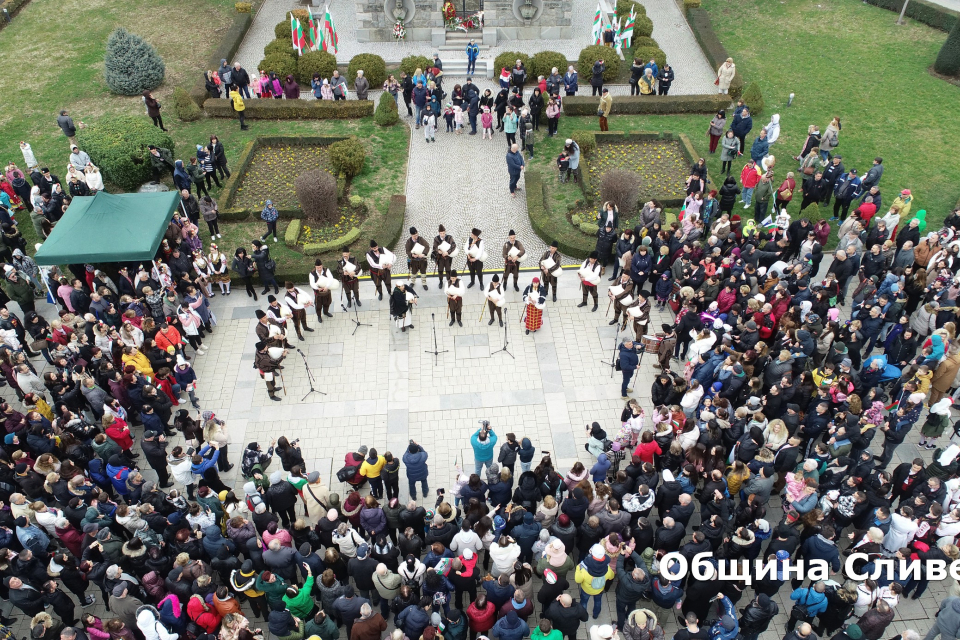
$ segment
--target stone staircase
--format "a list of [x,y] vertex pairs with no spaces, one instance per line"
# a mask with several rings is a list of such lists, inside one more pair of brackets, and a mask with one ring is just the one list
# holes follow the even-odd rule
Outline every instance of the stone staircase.
[[479,46],[480,56],[476,63],[476,75],[489,78],[493,78],[493,60],[486,54],[491,47],[482,44],[482,32],[474,31],[467,33],[460,31],[445,31],[445,44],[438,47],[443,66],[444,76],[463,77],[467,75],[467,62],[465,50],[471,39]]

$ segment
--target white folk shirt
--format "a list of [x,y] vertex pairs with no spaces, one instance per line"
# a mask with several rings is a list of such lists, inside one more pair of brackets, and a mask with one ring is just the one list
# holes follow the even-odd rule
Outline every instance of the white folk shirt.
[[[330,270],[322,266],[319,275],[315,269],[309,273],[309,280],[311,288],[318,291],[321,287],[319,281],[321,277],[327,279],[332,278]],[[330,291],[328,287],[326,291]]]

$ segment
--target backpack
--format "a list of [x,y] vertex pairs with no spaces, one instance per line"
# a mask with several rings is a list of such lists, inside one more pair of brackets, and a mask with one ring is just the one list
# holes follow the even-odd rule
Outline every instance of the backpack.
[[[606,582],[606,572],[604,575],[598,576],[591,576],[591,588],[598,590],[603,590],[605,586]],[[579,564],[586,572],[587,569],[583,562]]]
[[347,482],[356,476],[358,471],[359,467],[355,466],[345,466],[337,472],[336,476],[339,482]]

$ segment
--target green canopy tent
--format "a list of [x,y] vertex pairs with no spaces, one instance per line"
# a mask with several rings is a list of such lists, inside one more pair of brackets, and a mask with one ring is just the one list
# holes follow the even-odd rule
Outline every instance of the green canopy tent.
[[178,191],[147,193],[110,194],[100,190],[95,196],[75,197],[65,213],[33,258],[39,265],[147,261],[154,258],[173,214],[181,199]]

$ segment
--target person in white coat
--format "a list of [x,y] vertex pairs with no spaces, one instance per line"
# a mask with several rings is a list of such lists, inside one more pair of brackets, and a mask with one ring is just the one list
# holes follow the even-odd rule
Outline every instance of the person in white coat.
[[891,523],[889,531],[885,534],[883,546],[888,552],[893,553],[904,547],[908,546],[913,539],[919,528],[918,522],[914,517],[913,510],[908,506],[903,506],[898,511],[893,513],[891,517]]
[[771,147],[779,137],[781,128],[780,123],[780,114],[774,114],[771,116],[771,120],[764,128],[767,133],[766,141]]
[[159,620],[159,612],[153,606],[145,605],[137,610],[137,626],[146,640],[177,640],[180,636],[175,633],[170,633]]
[[688,351],[687,358],[687,362],[695,363],[701,354],[707,354],[713,347],[716,341],[716,335],[712,332],[708,330],[701,330],[699,333],[695,330],[691,330],[690,335],[693,340],[690,344]]
[[694,418],[696,410],[704,393],[704,389],[696,379],[692,379],[688,389],[684,394],[680,403],[685,415],[689,419]]

